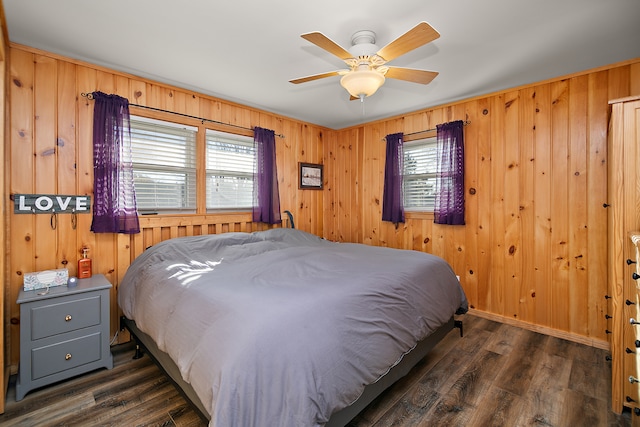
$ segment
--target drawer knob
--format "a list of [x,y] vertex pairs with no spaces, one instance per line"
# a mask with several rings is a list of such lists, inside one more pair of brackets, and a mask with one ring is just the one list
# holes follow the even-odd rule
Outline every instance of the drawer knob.
[[70,360],[72,357],[73,356],[69,353],[68,352],[65,356],[65,360]]
[[630,318],[629,321],[631,325],[640,325],[640,321],[639,323],[636,319],[633,318]]
[[65,321],[68,322],[72,320],[72,316],[69,314],[65,316]]
[[640,382],[640,380],[639,380],[633,376],[629,376],[629,378],[628,379],[631,384],[638,383]]

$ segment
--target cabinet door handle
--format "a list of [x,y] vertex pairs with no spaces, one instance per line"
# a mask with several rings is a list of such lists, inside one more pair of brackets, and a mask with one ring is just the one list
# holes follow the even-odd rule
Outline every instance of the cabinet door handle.
[[73,356],[69,353],[68,352],[65,356],[65,360],[70,360],[72,357]]
[[65,316],[65,321],[68,322],[72,320],[72,316],[69,314]]
[[625,302],[625,304],[629,306],[630,305],[635,305],[635,302],[633,302],[628,299]]
[[632,273],[632,278],[633,280],[637,280],[640,279],[640,275],[639,275],[635,272]]

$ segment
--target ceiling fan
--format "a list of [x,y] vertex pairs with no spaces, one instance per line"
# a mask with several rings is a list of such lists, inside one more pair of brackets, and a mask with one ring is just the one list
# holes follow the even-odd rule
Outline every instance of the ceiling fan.
[[374,94],[385,81],[385,77],[423,84],[429,84],[438,74],[437,72],[407,68],[387,66],[388,62],[408,52],[439,38],[440,34],[426,22],[422,22],[380,49],[375,44],[375,32],[367,30],[362,30],[355,33],[351,38],[352,46],[348,51],[320,32],[303,33],[301,37],[343,60],[350,68],[317,74],[290,80],[291,83],[298,84],[338,75],[342,76],[340,83],[350,94],[352,99],[363,99]]

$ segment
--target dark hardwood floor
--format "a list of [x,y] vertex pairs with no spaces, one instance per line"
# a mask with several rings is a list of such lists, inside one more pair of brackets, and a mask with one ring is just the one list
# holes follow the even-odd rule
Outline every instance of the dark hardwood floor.
[[[350,423],[348,427],[467,426],[568,426],[630,426],[630,412],[617,415],[610,410],[610,363],[606,361],[606,351],[551,337],[470,315],[460,317],[464,322],[464,338],[455,329],[404,378],[388,390]],[[21,402],[15,402],[15,378],[11,379],[5,414],[0,416],[0,426],[204,426],[206,422],[202,420],[148,356],[133,360],[134,346],[126,344],[113,347],[114,369],[98,371],[29,393]]]

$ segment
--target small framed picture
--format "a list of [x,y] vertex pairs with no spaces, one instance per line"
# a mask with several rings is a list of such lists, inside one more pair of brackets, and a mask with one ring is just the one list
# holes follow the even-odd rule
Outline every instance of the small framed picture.
[[299,162],[299,189],[316,189],[323,190],[323,165],[319,164],[303,163]]

